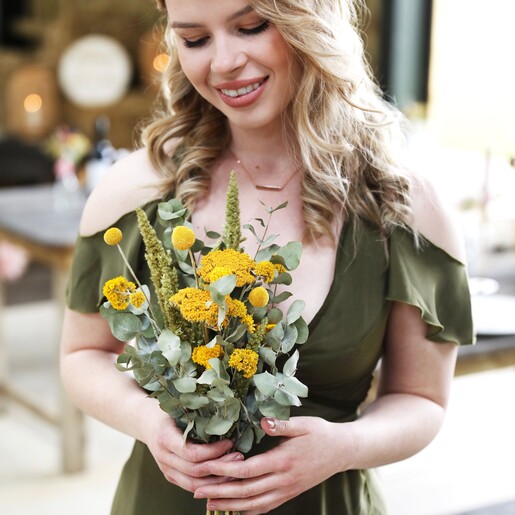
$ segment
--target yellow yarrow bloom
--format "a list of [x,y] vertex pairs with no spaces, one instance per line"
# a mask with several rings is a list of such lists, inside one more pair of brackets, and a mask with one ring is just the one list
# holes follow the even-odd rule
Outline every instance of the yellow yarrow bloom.
[[123,237],[122,231],[115,227],[113,227],[105,231],[104,235],[104,239],[105,243],[111,246],[112,246],[116,245],[120,243]]
[[119,276],[106,282],[103,287],[103,294],[111,304],[114,309],[119,310],[123,310],[127,308],[129,304],[130,295],[136,291],[136,285],[122,276]]
[[146,298],[143,292],[139,290],[131,294],[129,298],[130,302],[133,306],[137,308],[141,308],[145,302]]
[[227,269],[237,277],[236,286],[238,287],[255,282],[255,277],[251,274],[251,270],[255,267],[255,261],[247,254],[230,249],[212,251],[202,257],[198,273],[206,283],[210,283],[210,274],[214,271],[216,267],[222,267]]
[[[183,318],[190,322],[203,323],[212,328],[217,328],[218,322],[218,306],[212,300],[209,291],[188,287],[180,290],[170,298],[170,303],[175,307],[179,309]],[[222,323],[223,327],[227,326],[229,317],[238,318],[247,326],[249,332],[254,332],[254,321],[251,315],[248,314],[245,304],[239,300],[233,299],[228,294],[225,298],[227,305],[227,313],[226,317]]]
[[269,261],[262,261],[257,263],[253,271],[257,276],[262,277],[267,284],[275,278],[276,267],[275,269],[274,264]]
[[174,247],[179,250],[187,250],[193,246],[195,242],[196,237],[194,232],[191,228],[184,226],[178,226],[173,229],[171,239]]
[[212,347],[200,346],[194,348],[192,354],[192,360],[199,365],[203,366],[207,369],[211,369],[212,367],[209,362],[209,359],[216,358],[220,357],[223,353],[223,349],[221,345],[216,344]]
[[241,319],[242,323],[246,325],[249,332],[253,333],[255,331],[254,320],[252,316],[248,314],[247,309],[244,303],[236,299],[232,299],[229,295],[226,299],[228,310],[228,316]]
[[203,323],[210,327],[216,328],[218,319],[218,306],[212,301],[209,291],[188,287],[180,290],[174,295],[170,299],[171,304],[175,307],[179,309],[183,318],[190,322]]
[[229,361],[229,365],[235,369],[243,373],[243,376],[249,380],[256,372],[259,359],[259,355],[255,351],[248,349],[235,349],[231,355]]
[[248,299],[251,305],[255,307],[260,308],[266,306],[269,300],[269,295],[267,291],[264,287],[260,286],[251,290],[249,294]]
[[271,261],[263,261],[256,263],[253,271],[257,277],[262,277],[265,283],[268,283],[275,279],[275,277],[279,274],[286,272],[286,269],[283,265],[270,262]]
[[215,282],[222,277],[229,275],[232,273],[230,269],[226,267],[222,266],[216,266],[208,275],[208,282],[211,283]]

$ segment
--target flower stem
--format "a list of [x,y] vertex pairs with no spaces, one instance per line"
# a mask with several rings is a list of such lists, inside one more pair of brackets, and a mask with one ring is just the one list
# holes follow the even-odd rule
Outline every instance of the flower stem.
[[147,301],[150,313],[151,314],[150,321],[154,329],[156,336],[159,336],[160,332],[161,332],[155,321],[157,320],[153,312],[151,305],[150,300],[145,293],[141,284],[138,278],[130,264],[127,259],[122,249],[118,243],[116,246],[124,262],[131,274],[134,280],[140,289],[144,296],[146,301]]

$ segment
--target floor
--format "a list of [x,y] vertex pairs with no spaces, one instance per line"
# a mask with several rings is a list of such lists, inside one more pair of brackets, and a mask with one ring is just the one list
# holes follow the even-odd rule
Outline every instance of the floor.
[[[455,379],[447,417],[441,432],[429,447],[411,459],[379,469],[379,474],[390,510],[391,515],[515,515],[515,482],[513,478],[513,463],[515,459],[515,413],[512,394],[515,390],[515,361],[495,361],[495,368],[469,367]],[[56,430],[17,405],[8,403],[0,413],[0,515],[107,515],[119,472],[130,450],[131,440],[91,419],[86,419],[87,466],[85,472],[64,476],[60,471],[59,438]],[[5,310],[3,333],[9,346],[11,379],[14,385],[25,394],[51,408],[57,406],[57,385],[55,361],[56,307],[42,295],[36,296],[28,302],[21,303],[20,286],[14,286],[7,292],[12,302]],[[44,290],[45,284],[37,274],[29,282],[33,287],[36,283]]]

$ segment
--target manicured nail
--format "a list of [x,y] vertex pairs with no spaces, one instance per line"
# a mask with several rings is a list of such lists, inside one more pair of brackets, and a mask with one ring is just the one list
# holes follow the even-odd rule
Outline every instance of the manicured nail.
[[269,418],[265,418],[265,422],[267,425],[269,429],[275,429],[276,425],[276,421],[273,419]]

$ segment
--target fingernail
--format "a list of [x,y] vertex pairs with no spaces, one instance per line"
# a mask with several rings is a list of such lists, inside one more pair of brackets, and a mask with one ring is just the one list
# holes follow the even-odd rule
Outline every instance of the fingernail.
[[240,461],[244,459],[244,456],[241,454],[236,454],[233,458],[232,457],[233,461]]
[[201,499],[206,497],[205,493],[201,491],[195,491],[194,496],[194,498]]
[[267,424],[268,428],[274,430],[276,426],[276,422],[274,419],[270,418],[265,418],[265,423]]

